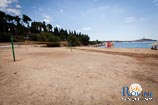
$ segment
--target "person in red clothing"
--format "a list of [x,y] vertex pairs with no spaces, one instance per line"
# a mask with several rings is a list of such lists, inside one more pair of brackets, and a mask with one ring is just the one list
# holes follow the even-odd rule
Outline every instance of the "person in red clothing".
[[107,42],[107,48],[110,48],[111,46],[111,42]]
[[109,41],[109,42],[106,43],[106,48],[110,48],[113,47],[113,43]]

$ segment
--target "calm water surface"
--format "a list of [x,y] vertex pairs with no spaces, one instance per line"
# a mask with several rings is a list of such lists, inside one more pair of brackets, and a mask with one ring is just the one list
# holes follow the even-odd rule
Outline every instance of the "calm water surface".
[[[114,42],[114,47],[117,48],[151,48],[153,42],[156,42],[154,41],[147,41],[143,42]],[[105,48],[105,46],[102,46],[102,48]]]

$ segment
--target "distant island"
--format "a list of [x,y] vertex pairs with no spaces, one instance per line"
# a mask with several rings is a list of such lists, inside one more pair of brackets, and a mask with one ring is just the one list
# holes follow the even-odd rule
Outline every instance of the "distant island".
[[105,42],[111,41],[114,42],[139,42],[152,41],[158,41],[156,40],[147,38],[143,38],[141,39],[136,40],[126,41],[114,40],[102,41]]
[[151,41],[158,41],[156,40],[144,38],[143,39],[135,40],[134,41],[138,42]]

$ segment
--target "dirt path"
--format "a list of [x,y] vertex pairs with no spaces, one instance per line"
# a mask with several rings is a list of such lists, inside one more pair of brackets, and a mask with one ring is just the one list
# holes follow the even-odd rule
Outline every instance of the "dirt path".
[[[75,49],[71,52],[69,48],[45,48],[29,46],[28,47],[20,46],[15,49],[16,51],[16,57],[17,61],[15,63],[12,61],[11,52],[9,48],[0,48],[0,105],[157,105],[158,101],[158,59],[156,58],[143,58],[109,54],[105,54],[97,52],[88,52]],[[152,91],[153,95],[153,102],[137,102],[121,101],[121,90],[123,86],[129,86],[130,84],[136,82],[142,85],[143,90]]]

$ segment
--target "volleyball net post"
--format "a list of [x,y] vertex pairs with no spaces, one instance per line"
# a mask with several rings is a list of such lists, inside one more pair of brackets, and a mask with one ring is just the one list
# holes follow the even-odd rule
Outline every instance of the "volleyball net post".
[[15,59],[15,55],[14,46],[14,42],[13,35],[11,35],[11,45],[13,58],[14,62],[17,61]]

